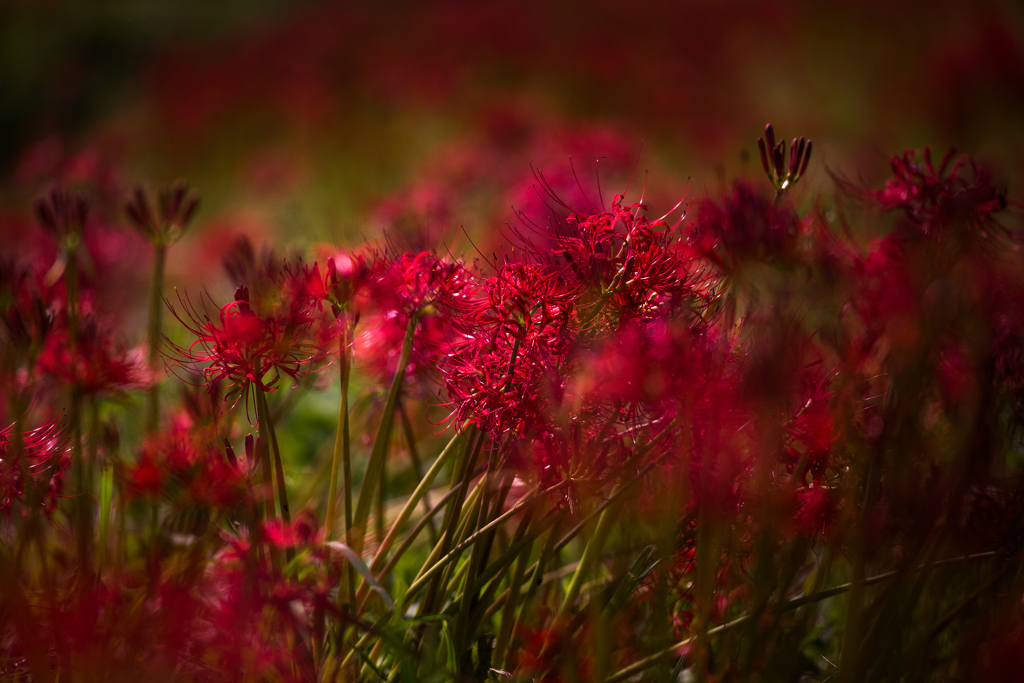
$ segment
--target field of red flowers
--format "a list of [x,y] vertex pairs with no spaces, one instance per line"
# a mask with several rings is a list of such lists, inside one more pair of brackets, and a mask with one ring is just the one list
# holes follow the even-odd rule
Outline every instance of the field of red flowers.
[[[936,144],[874,154],[838,137],[827,111],[786,107],[785,128],[748,121],[758,90],[743,79],[768,56],[791,66],[790,85],[808,75],[775,40],[810,48],[804,29],[825,25],[828,14],[801,3],[741,3],[739,16],[698,3],[688,18],[722,30],[695,32],[678,52],[614,38],[601,3],[570,32],[571,17],[535,4],[397,8],[312,3],[218,47],[156,43],[139,77],[144,89],[82,123],[26,124],[14,105],[0,108],[20,139],[4,140],[0,232],[0,679],[23,681],[998,681],[1024,678],[1024,271],[1019,124],[1009,125],[989,86],[996,82],[1009,106],[1024,99],[1024,43],[996,6],[970,15],[956,45],[913,43],[904,69],[864,89],[880,103],[923,72],[942,86],[919,86],[921,128],[905,135],[897,98],[864,121],[861,146],[934,134]],[[617,26],[625,33],[644,21],[666,45],[673,9],[653,5]],[[965,17],[941,3],[928,25],[947,32]],[[24,10],[5,36],[31,35],[33,10]],[[189,182],[150,182],[174,168],[196,172]],[[976,95],[975,107],[944,98],[949,88]],[[860,18],[883,12],[867,2]]]

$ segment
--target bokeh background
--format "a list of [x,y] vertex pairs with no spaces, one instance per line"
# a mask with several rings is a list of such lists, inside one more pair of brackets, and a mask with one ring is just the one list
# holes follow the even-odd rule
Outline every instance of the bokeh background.
[[[727,1],[581,2],[286,2],[282,0],[177,0],[11,0],[0,7],[0,236],[7,249],[31,250],[31,200],[53,180],[81,186],[107,203],[111,262],[145,263],[145,248],[132,258],[131,236],[117,207],[137,181],[159,187],[182,175],[204,193],[197,226],[171,254],[169,284],[223,288],[219,255],[237,234],[313,254],[322,244],[349,245],[383,239],[396,248],[428,246],[465,253],[470,234],[487,253],[501,243],[503,224],[544,211],[533,188],[537,168],[572,205],[622,191],[635,170],[631,199],[646,185],[651,210],[668,209],[684,191],[690,199],[716,192],[736,178],[760,176],[755,140],[769,120],[781,136],[807,135],[816,145],[809,178],[800,185],[800,202],[831,193],[829,169],[870,185],[886,177],[889,154],[929,143],[940,153],[953,146],[985,162],[1018,200],[1024,144],[1024,15],[1018,5],[990,0]],[[136,301],[131,291],[121,291],[124,306]]]

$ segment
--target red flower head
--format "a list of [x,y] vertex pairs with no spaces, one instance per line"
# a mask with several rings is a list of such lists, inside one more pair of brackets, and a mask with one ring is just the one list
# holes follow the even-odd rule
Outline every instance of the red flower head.
[[881,190],[869,191],[870,195],[886,210],[901,209],[911,230],[925,237],[940,237],[952,228],[988,240],[1005,236],[1006,230],[993,215],[1007,206],[1006,193],[993,187],[990,174],[965,155],[953,160],[956,150],[950,150],[936,169],[932,162],[930,148],[925,147],[922,154],[915,150],[906,150],[902,156],[893,156],[891,160],[894,175]]
[[137,464],[128,471],[126,477],[129,488],[136,496],[170,500],[180,505],[200,505],[213,508],[226,509],[242,503],[247,495],[244,474],[236,462],[231,462],[224,449],[206,430],[195,428],[187,419],[174,421],[169,429],[154,436],[144,445]]
[[315,300],[304,285],[307,278],[294,275],[304,270],[285,267],[274,278],[285,285],[276,288],[277,299],[265,292],[260,298],[264,311],[258,311],[250,302],[250,290],[244,286],[237,287],[234,300],[221,308],[217,322],[210,318],[205,305],[200,309],[187,299],[181,300],[185,315],[181,316],[172,308],[172,313],[197,338],[189,347],[171,346],[173,361],[202,375],[209,387],[223,385],[228,395],[236,401],[251,390],[273,392],[284,375],[297,382],[300,375],[316,370],[329,349],[334,334],[317,309]]
[[62,478],[69,461],[66,452],[67,441],[56,422],[51,422],[20,435],[21,454],[17,453],[12,425],[0,431],[0,510],[10,514],[12,503],[16,500],[26,501],[25,486],[35,487],[38,500],[48,515],[54,509],[62,491]]
[[89,395],[148,386],[152,381],[143,350],[139,348],[127,350],[115,342],[111,333],[101,323],[95,314],[87,313],[80,322],[77,337],[72,344],[69,331],[63,326],[48,336],[38,358],[38,367],[40,371],[52,377],[65,386],[74,387]]
[[408,377],[414,381],[423,379],[425,373],[437,367],[443,354],[447,353],[455,335],[446,319],[436,313],[439,297],[457,295],[469,285],[464,268],[458,263],[440,260],[429,251],[416,254],[405,253],[395,259],[381,258],[374,265],[375,276],[370,277],[366,290],[369,300],[365,306],[363,332],[356,341],[359,362],[379,377],[390,377],[395,373],[400,351],[410,320],[416,316],[416,325],[410,362],[405,369]]
[[727,272],[731,272],[748,258],[770,263],[787,263],[795,259],[799,226],[798,218],[788,207],[775,205],[748,183],[737,180],[731,192],[718,203],[710,199],[702,201],[698,207],[691,240],[697,249]]
[[538,427],[547,420],[542,404],[544,389],[558,397],[564,382],[566,358],[574,341],[570,323],[575,320],[575,291],[559,273],[536,264],[506,263],[496,274],[483,280],[478,287],[468,291],[447,292],[439,304],[458,333],[445,360],[446,386],[459,420],[473,416],[483,428],[498,434],[507,431],[522,433],[531,425]]

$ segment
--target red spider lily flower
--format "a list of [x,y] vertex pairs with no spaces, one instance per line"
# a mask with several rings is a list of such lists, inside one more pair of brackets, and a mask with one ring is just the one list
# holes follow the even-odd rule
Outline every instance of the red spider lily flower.
[[463,266],[454,262],[441,260],[428,251],[415,254],[405,253],[395,259],[379,258],[372,267],[365,289],[366,302],[361,307],[364,332],[355,341],[360,364],[378,377],[390,377],[395,373],[402,343],[411,317],[417,317],[409,366],[405,370],[413,392],[425,393],[424,379],[430,378],[456,335],[446,317],[438,315],[437,305],[443,292],[448,296],[459,296],[470,284]]
[[316,315],[314,302],[304,296],[298,298],[287,296],[267,314],[258,314],[250,304],[248,288],[241,286],[236,289],[235,300],[221,307],[218,321],[212,320],[204,307],[200,310],[187,299],[180,300],[185,314],[179,315],[172,305],[172,313],[197,339],[186,348],[172,344],[170,356],[174,363],[200,374],[209,387],[224,385],[226,396],[236,401],[253,390],[274,392],[284,375],[297,382],[300,375],[315,371],[326,353],[325,341],[327,337],[321,317]]
[[67,455],[67,440],[58,424],[54,421],[20,435],[21,453],[17,453],[12,442],[14,425],[9,426],[0,432],[0,510],[10,515],[13,503],[17,500],[24,502],[26,485],[35,488],[39,501],[47,515],[53,511],[63,491],[63,474],[69,462]]
[[80,322],[77,337],[73,344],[68,330],[62,327],[48,335],[37,361],[38,369],[67,387],[76,387],[85,394],[90,395],[148,386],[153,380],[145,359],[145,351],[140,348],[126,350],[117,343],[95,314],[88,312]]
[[790,148],[787,165],[786,143],[784,138],[776,144],[774,130],[770,123],[766,125],[764,138],[758,138],[759,153],[763,169],[778,193],[792,188],[805,173],[809,162],[813,146],[812,142],[802,137],[793,139]]
[[564,364],[573,339],[569,324],[575,317],[575,291],[559,273],[550,271],[540,265],[509,263],[471,290],[447,291],[438,304],[459,334],[444,362],[447,392],[454,405],[458,420],[473,416],[482,427],[496,433],[525,431],[528,424],[538,425],[545,421],[542,405],[542,382],[559,395],[564,379]]
[[698,251],[727,273],[732,272],[747,260],[753,259],[768,263],[787,264],[795,259],[800,226],[797,216],[785,205],[776,205],[747,182],[736,181],[730,193],[719,202],[709,199],[703,201],[698,205],[691,233],[691,242]]
[[[673,223],[667,222],[667,216],[653,220],[646,216],[647,206],[641,203],[623,205],[624,195],[616,195],[609,210],[591,214],[570,210],[567,217],[543,230],[544,242],[550,242],[551,247],[535,245],[520,232],[526,251],[539,261],[563,272],[571,287],[579,288],[577,305],[588,310],[580,318],[589,322],[585,327],[614,327],[621,321],[650,318],[657,315],[670,302],[689,298],[698,293],[702,279],[696,259],[675,246],[681,236],[682,215]],[[562,204],[539,173],[538,179],[555,202]],[[567,267],[559,267],[561,259]],[[682,200],[670,212],[677,210]]]
[[347,310],[357,322],[360,311],[349,311],[350,304],[364,289],[369,284],[371,273],[362,256],[339,251],[326,259],[325,266],[322,270],[320,264],[316,262],[313,267],[303,269],[301,280],[307,296],[315,302],[319,310],[326,304],[330,306],[336,318],[341,316]]
[[901,156],[893,156],[891,162],[894,175],[881,190],[868,191],[870,195],[886,210],[901,209],[911,230],[925,237],[939,237],[951,229],[957,229],[986,240],[1007,236],[1007,231],[996,219],[994,214],[1008,207],[1005,192],[994,188],[989,173],[966,155],[954,159],[955,150],[949,150],[937,168],[933,165],[930,148],[925,147],[923,152],[908,150]]
[[805,372],[805,388],[795,397],[801,401],[787,427],[789,442],[783,454],[783,460],[790,471],[802,461],[803,469],[793,473],[797,483],[803,484],[806,472],[812,473],[813,481],[820,484],[825,481],[831,458],[833,446],[838,437],[836,421],[829,406],[832,395],[828,390],[830,377],[823,372],[815,373]]
[[180,506],[198,505],[218,509],[230,509],[245,502],[247,491],[243,472],[226,458],[223,446],[207,434],[208,430],[195,428],[188,419],[173,421],[169,429],[151,437],[143,447],[137,463],[126,472],[126,482],[129,489],[135,496],[169,500]]

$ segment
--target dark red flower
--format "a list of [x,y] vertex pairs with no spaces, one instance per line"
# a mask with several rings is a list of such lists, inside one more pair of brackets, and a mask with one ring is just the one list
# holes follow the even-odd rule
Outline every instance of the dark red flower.
[[[26,502],[26,486],[34,487],[37,501],[48,515],[54,508],[61,495],[63,474],[69,462],[67,455],[67,440],[58,423],[54,421],[32,430],[23,433],[16,439],[13,431],[17,425],[11,425],[0,431],[0,510],[10,514],[14,501]],[[21,453],[16,452],[16,445],[20,442]]]
[[698,206],[691,230],[691,240],[698,251],[729,273],[750,259],[771,263],[786,264],[795,258],[800,226],[798,217],[786,205],[776,205],[747,182],[736,181],[730,193],[719,202],[710,199],[702,201]]
[[328,351],[333,335],[316,309],[316,302],[301,291],[294,293],[284,289],[281,299],[271,305],[267,296],[262,299],[269,312],[259,314],[250,303],[248,288],[241,286],[236,289],[235,300],[221,307],[218,322],[211,319],[205,307],[196,307],[189,299],[180,300],[185,313],[182,317],[172,306],[172,313],[197,339],[187,347],[171,344],[171,359],[180,366],[188,368],[202,375],[208,386],[223,385],[227,390],[227,396],[237,400],[252,390],[274,391],[284,375],[297,382],[300,375],[316,370]]
[[133,495],[156,499],[169,500],[179,506],[198,505],[218,509],[229,509],[244,502],[248,494],[244,472],[225,456],[224,447],[207,429],[194,426],[188,418],[173,421],[168,429],[152,436],[143,447],[137,463],[126,472],[126,482]]
[[144,349],[126,349],[115,341],[112,334],[93,313],[87,313],[79,322],[77,334],[73,341],[66,325],[48,335],[37,360],[39,370],[54,378],[65,387],[74,387],[86,394],[90,395],[148,386],[153,380],[145,359]]
[[883,188],[868,193],[886,210],[901,209],[911,230],[925,237],[939,237],[952,229],[987,240],[1006,236],[1007,232],[994,215],[1007,207],[1006,193],[994,187],[989,173],[968,156],[964,155],[954,159],[955,150],[950,150],[937,168],[933,165],[930,148],[926,146],[922,152],[907,150],[903,155],[890,158],[894,176],[886,182]]

